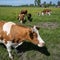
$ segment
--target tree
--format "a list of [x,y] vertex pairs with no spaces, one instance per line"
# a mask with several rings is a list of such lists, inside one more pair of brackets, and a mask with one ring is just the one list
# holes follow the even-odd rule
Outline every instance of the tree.
[[41,0],[36,0],[34,1],[35,5],[36,6],[40,6]]
[[43,4],[46,5],[46,1],[45,0]]
[[49,5],[52,6],[52,1],[50,1]]
[[38,7],[39,5],[40,7],[41,0],[37,0]]
[[36,7],[37,5],[37,0],[34,1],[35,5]]
[[60,1],[58,1],[57,5],[60,6]]
[[46,1],[44,1],[43,6],[46,7]]

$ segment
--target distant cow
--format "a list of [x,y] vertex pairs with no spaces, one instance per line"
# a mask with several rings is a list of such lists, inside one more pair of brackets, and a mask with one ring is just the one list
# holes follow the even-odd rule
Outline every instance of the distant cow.
[[30,42],[40,47],[42,47],[46,44],[45,43],[41,38],[37,29],[36,26],[32,27],[27,27],[20,25],[18,25],[12,22],[0,22],[0,43],[3,43],[6,47],[9,54],[10,59],[13,60],[13,57],[11,53],[11,46],[14,46],[15,48],[22,44],[24,41]]
[[21,10],[18,16],[18,19],[20,23],[25,23],[26,20],[25,17],[27,14],[27,10]]
[[51,10],[49,9],[45,9],[42,11],[42,15],[48,14],[46,15],[51,15]]
[[19,14],[17,18],[18,19],[20,23],[24,23],[25,21],[25,15],[23,14]]

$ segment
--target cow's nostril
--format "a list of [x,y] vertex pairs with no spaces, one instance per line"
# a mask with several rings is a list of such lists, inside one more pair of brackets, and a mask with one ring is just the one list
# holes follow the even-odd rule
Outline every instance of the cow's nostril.
[[45,45],[45,43],[39,43],[38,46],[40,47],[44,47]]

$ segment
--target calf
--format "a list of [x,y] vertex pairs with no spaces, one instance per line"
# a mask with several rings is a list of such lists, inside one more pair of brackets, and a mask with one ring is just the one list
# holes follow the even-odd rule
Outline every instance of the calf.
[[47,14],[50,16],[51,14],[51,10],[49,9],[45,9],[42,11],[42,15]]
[[25,19],[25,15],[23,14],[19,14],[17,19],[18,19],[20,23],[24,23]]
[[23,11],[22,9],[18,16],[18,19],[20,23],[25,23],[26,19],[25,21],[25,17],[27,14],[27,10],[25,8]]
[[11,46],[14,46],[15,48],[22,44],[24,41],[30,42],[40,47],[42,47],[46,44],[45,43],[40,36],[38,31],[36,27],[37,26],[31,27],[27,27],[20,25],[18,25],[12,22],[0,22],[0,43],[2,43],[6,46],[10,59],[13,60],[13,57],[11,53]]

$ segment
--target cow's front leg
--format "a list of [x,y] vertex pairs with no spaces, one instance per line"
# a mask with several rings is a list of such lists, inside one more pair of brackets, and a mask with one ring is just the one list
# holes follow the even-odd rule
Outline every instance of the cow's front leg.
[[12,44],[9,40],[6,45],[6,46],[9,56],[10,59],[13,60],[13,57],[11,53],[11,46]]
[[42,16],[44,16],[44,13],[42,11]]
[[21,19],[20,21],[21,25],[23,22]]
[[49,11],[48,13],[49,17],[51,15]]

